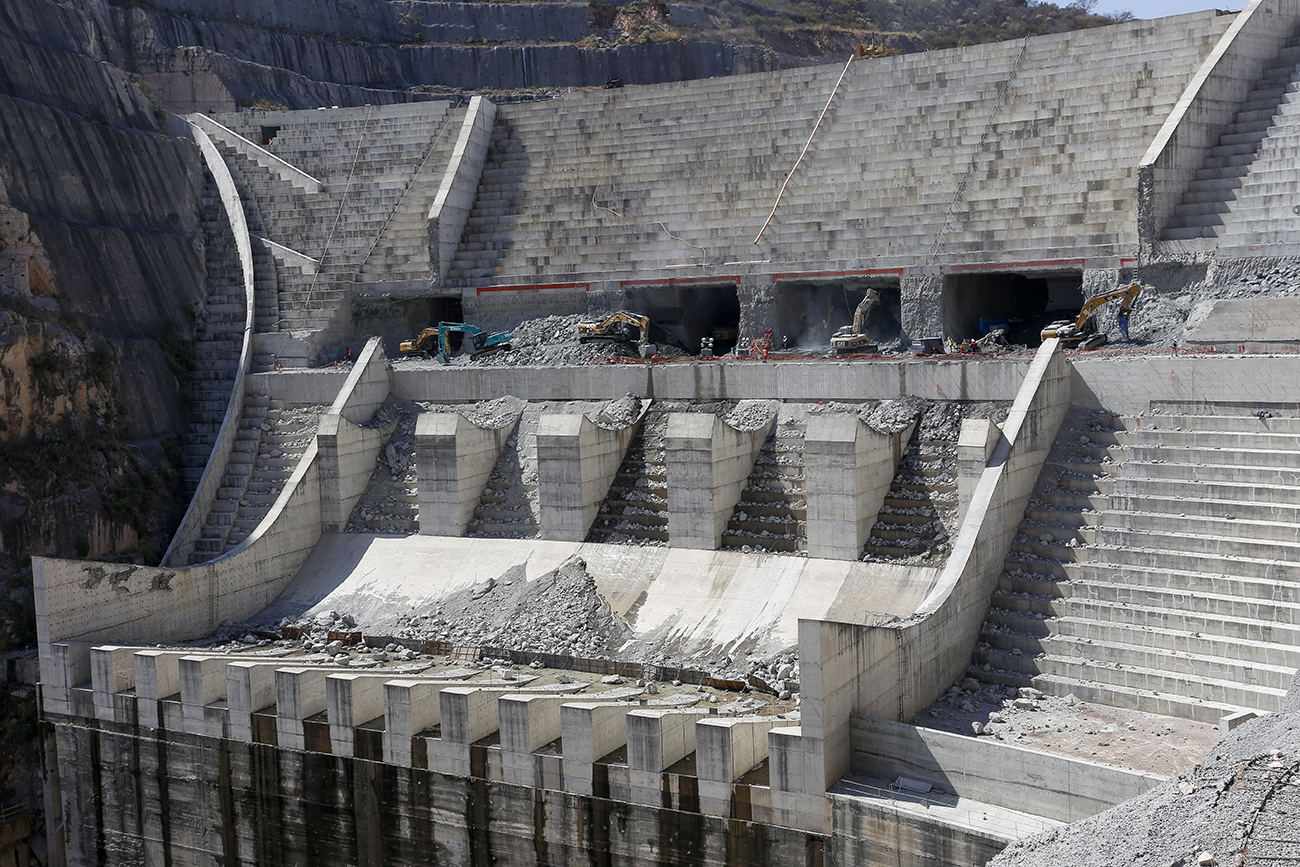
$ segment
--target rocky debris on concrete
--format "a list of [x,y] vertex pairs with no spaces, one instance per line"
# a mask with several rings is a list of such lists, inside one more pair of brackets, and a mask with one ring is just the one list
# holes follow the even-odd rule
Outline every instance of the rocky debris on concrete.
[[779,406],[779,402],[772,400],[739,400],[730,411],[722,415],[723,421],[732,428],[742,431],[753,431],[761,429],[771,421]]
[[[1265,260],[1258,262],[1237,261],[1212,264],[1209,276],[1202,283],[1180,286],[1173,289],[1147,288],[1138,296],[1130,313],[1129,337],[1132,345],[1169,348],[1182,343],[1185,333],[1208,315],[1212,301],[1264,297],[1295,297],[1300,295],[1300,262]],[[1096,315],[1097,328],[1106,333],[1111,343],[1124,344],[1117,324],[1118,304],[1110,303],[1099,309]]]
[[[582,343],[578,340],[576,327],[579,322],[589,321],[593,318],[585,313],[565,316],[548,316],[524,321],[510,329],[510,350],[495,351],[475,356],[465,352],[454,356],[446,363],[453,366],[518,366],[522,365],[553,366],[584,364],[620,358],[639,358],[639,348],[632,344],[604,340]],[[396,366],[422,368],[444,366],[437,358],[404,358],[395,361]]]
[[494,399],[481,401],[476,403],[458,405],[455,410],[479,427],[496,430],[512,424],[517,420],[527,405],[525,400],[509,395]]
[[586,413],[586,418],[598,427],[607,430],[623,430],[635,422],[641,410],[641,399],[631,394],[626,394],[622,397],[612,400]]
[[422,410],[420,405],[400,397],[390,396],[365,426],[375,428],[396,425],[390,438],[376,458],[376,468],[366,489],[356,504],[344,532],[357,533],[375,532],[408,534],[418,531],[418,484],[415,460],[415,429],[417,417]]
[[614,613],[606,599],[600,594],[584,560],[574,555],[556,569],[532,581],[525,580],[522,568],[446,596],[429,610],[404,617],[397,622],[396,637],[446,641],[462,646],[485,646],[563,655],[596,657],[618,649],[630,635],[630,628]]
[[896,399],[881,401],[862,408],[859,412],[859,419],[869,427],[881,433],[892,435],[903,431],[916,420],[926,408],[927,402],[916,397],[905,397]]
[[965,735],[987,737],[1046,752],[1166,776],[1174,775],[1200,760],[1218,739],[1218,729],[1213,725],[1121,708],[1084,702],[1073,695],[1059,696],[1046,695],[1034,688],[986,684],[967,676],[950,686],[944,695],[910,721],[912,725]]
[[1118,864],[1164,867],[1206,864],[1233,867],[1300,864],[1300,724],[1300,679],[1298,675],[1288,694],[1288,706],[1282,712],[1253,719],[1237,727],[1212,747],[1200,765],[1188,768],[1151,791],[1083,821],[1019,840],[990,862],[990,867],[1113,867]]

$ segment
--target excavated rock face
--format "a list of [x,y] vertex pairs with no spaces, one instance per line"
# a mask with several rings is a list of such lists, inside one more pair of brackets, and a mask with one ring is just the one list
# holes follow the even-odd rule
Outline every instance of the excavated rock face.
[[1096,867],[1121,865],[1198,865],[1295,864],[1300,852],[1300,696],[1300,674],[1289,689],[1283,711],[1245,722],[1222,739],[1202,762],[1149,792],[1081,822],[1016,841],[990,863],[990,867]]

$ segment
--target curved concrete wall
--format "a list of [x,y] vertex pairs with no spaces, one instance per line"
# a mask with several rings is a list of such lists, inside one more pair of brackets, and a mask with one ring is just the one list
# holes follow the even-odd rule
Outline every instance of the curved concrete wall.
[[198,125],[191,125],[192,134],[217,185],[227,219],[236,243],[245,297],[245,316],[240,357],[227,410],[198,485],[185,514],[162,559],[163,564],[184,565],[207,520],[212,502],[221,483],[238,430],[238,422],[243,412],[245,376],[250,370],[252,355],[252,335],[255,307],[255,294],[251,239],[241,199],[232,176],[212,141]]

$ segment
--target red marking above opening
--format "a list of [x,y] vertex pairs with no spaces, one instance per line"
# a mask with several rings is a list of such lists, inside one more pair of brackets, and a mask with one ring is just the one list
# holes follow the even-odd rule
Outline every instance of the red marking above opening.
[[1044,270],[1064,268],[1076,268],[1083,270],[1086,261],[1080,258],[1072,260],[1043,260],[1024,262],[992,263],[947,266],[940,269],[942,273],[987,272],[1010,272],[1022,270]]
[[481,286],[476,289],[476,294],[480,295],[490,292],[510,292],[567,289],[580,289],[584,291],[589,291],[589,283],[556,283],[554,284],[524,284],[501,286]]
[[773,283],[784,280],[819,279],[842,277],[867,276],[894,276],[902,279],[904,268],[883,268],[881,269],[868,269],[799,273],[786,273],[773,275],[772,279]]

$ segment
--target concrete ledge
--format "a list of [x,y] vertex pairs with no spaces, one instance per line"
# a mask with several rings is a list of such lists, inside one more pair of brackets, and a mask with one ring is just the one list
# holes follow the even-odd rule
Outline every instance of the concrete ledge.
[[1015,746],[988,738],[974,738],[877,719],[855,716],[852,720],[852,771],[888,781],[902,777],[930,783],[943,792],[1064,822],[1076,822],[1157,787],[1166,778],[1156,775],[1119,769]]
[[204,114],[196,113],[186,117],[189,122],[211,136],[215,136],[258,165],[287,182],[310,194],[326,192],[326,188],[323,183],[279,157],[236,133]]
[[788,361],[764,363],[750,360],[693,361],[563,367],[415,368],[397,364],[393,371],[393,392],[412,399],[440,402],[474,402],[486,395],[510,394],[529,401],[554,400],[606,400],[620,394],[648,395],[661,400],[773,399],[800,402],[821,400],[862,401],[912,396],[940,400],[1013,400],[1030,364],[1029,358],[948,361],[909,360],[893,361]]

